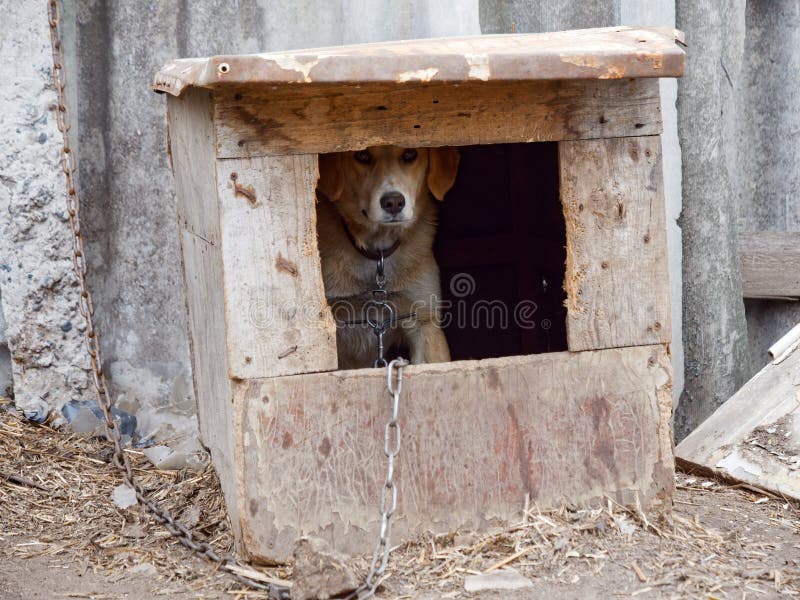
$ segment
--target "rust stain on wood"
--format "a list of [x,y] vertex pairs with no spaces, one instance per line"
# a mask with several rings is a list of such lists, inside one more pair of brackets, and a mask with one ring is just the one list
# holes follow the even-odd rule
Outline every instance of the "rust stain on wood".
[[275,264],[277,269],[288,273],[294,277],[298,277],[299,271],[295,263],[287,259],[279,252]]
[[257,197],[253,186],[238,184],[238,174],[234,172],[230,174],[230,178],[233,183],[235,196],[241,196],[245,198],[250,206],[256,206],[257,202]]
[[624,77],[626,71],[625,66],[621,65],[609,65],[605,73],[599,76],[599,79],[620,79]]
[[[404,455],[396,473],[403,500],[403,517],[396,525],[399,538],[427,530],[450,531],[463,527],[484,528],[515,516],[526,495],[541,508],[560,505],[565,498],[578,505],[589,505],[607,495],[623,504],[640,501],[643,507],[668,505],[673,477],[669,420],[671,405],[669,357],[665,345],[593,352],[569,352],[409,367],[404,380]],[[286,561],[298,536],[327,531],[338,551],[359,552],[379,527],[370,493],[383,483],[380,463],[369,459],[383,451],[384,418],[381,408],[383,374],[366,369],[259,379],[240,383],[237,397],[257,399],[269,394],[270,402],[236,402],[233,430],[237,451],[235,462],[239,505],[247,507],[251,498],[259,502],[258,516],[242,515],[244,553],[263,561]],[[429,402],[441,390],[451,390],[456,384],[473,391]],[[497,389],[488,387],[493,378]]]
[[645,62],[649,62],[653,69],[659,70],[663,68],[663,54],[659,52],[638,51],[640,52],[636,52],[636,58],[640,61]]

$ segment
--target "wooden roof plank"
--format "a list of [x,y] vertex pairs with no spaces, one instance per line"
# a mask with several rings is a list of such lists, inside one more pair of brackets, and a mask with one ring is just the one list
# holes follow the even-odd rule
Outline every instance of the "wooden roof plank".
[[155,91],[180,96],[187,87],[212,88],[235,85],[342,84],[446,82],[640,78],[645,77],[680,77],[683,73],[685,55],[683,34],[678,30],[663,28],[613,27],[538,34],[509,34],[388,42],[263,54],[216,56],[206,58],[180,59],[169,62],[156,74],[153,86]]

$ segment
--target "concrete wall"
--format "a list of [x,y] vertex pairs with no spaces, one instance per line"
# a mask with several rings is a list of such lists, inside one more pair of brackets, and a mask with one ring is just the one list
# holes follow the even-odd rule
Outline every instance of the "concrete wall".
[[711,0],[676,0],[676,19],[678,27],[686,30],[688,40],[686,73],[679,83],[678,108],[680,137],[683,156],[683,209],[680,220],[683,243],[683,284],[685,375],[684,390],[675,419],[676,438],[680,439],[697,426],[736,391],[745,380],[742,371],[747,349],[746,330],[740,277],[736,215],[736,176],[739,160],[735,134],[738,118],[735,84],[741,68],[744,33],[744,0],[721,3]]
[[8,346],[6,331],[6,326],[2,306],[2,295],[0,295],[0,397],[10,397],[13,392],[13,377],[11,365],[11,355]]
[[[82,338],[82,322],[77,310],[78,292],[72,270],[70,236],[63,197],[65,186],[59,163],[61,140],[52,109],[57,102],[51,81],[52,60],[45,2],[0,1],[0,56],[0,234],[0,309],[5,317],[0,322],[0,393],[4,394],[8,381],[8,370],[12,367],[17,405],[33,414],[42,413],[42,404],[59,405],[85,394],[87,379],[87,361]],[[8,346],[14,351],[13,363],[9,363]]]

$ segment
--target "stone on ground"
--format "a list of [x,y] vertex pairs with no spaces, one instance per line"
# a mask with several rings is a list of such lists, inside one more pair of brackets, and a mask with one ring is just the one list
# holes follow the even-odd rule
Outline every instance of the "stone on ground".
[[513,568],[504,568],[486,573],[466,577],[464,586],[466,592],[476,592],[492,590],[516,590],[526,588],[533,587],[533,583]]
[[293,572],[292,600],[326,600],[330,598],[357,589],[359,581],[349,564],[346,556],[331,549],[328,543],[323,539],[309,537],[300,539],[295,546],[294,553],[295,562]]

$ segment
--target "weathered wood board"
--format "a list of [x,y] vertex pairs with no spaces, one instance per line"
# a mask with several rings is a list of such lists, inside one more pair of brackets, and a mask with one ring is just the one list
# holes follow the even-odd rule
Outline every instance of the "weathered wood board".
[[223,87],[229,85],[291,85],[296,87],[322,83],[402,83],[412,81],[436,81],[440,82],[596,79],[614,79],[652,77],[679,77],[683,73],[685,54],[679,45],[684,45],[681,31],[666,28],[618,26],[614,27],[533,34],[486,35],[439,39],[409,40],[261,54],[220,56],[175,60],[162,67],[155,77],[153,90],[180,96],[187,87]]
[[566,292],[568,348],[573,351],[667,343],[671,340],[665,216],[660,136],[615,139],[568,141],[559,143],[561,194],[567,232],[567,260],[564,284]]
[[317,244],[315,194],[318,167],[316,155],[222,160],[217,162],[217,173],[225,300],[225,316],[228,334],[228,370],[232,378],[254,378],[337,369],[335,325],[325,297]]
[[392,144],[413,147],[547,141],[660,134],[662,127],[658,81],[653,79],[618,81],[577,80],[569,81],[473,82],[459,85],[433,84],[375,85],[363,88],[348,86],[316,86],[272,88],[223,88],[215,94],[214,113],[219,157],[258,156],[268,154],[322,153],[358,149],[373,145]]
[[[179,227],[194,388],[200,432],[204,444],[210,449],[213,461],[219,472],[234,472],[230,399],[233,393],[227,371],[226,330],[225,324],[219,225],[217,211],[214,145],[210,118],[210,92],[192,89],[181,98],[170,98],[168,104],[169,148],[175,176]],[[222,480],[223,490],[232,523],[238,528],[236,489],[230,480]]]
[[[526,494],[543,509],[567,502],[588,505],[608,495],[623,503],[633,503],[638,495],[644,506],[669,503],[673,484],[671,422],[671,365],[664,345],[577,353],[558,353],[407,367],[400,408],[402,448],[396,470],[400,498],[393,542],[426,531],[453,531],[459,528],[479,528],[519,517]],[[283,562],[290,556],[295,539],[306,534],[324,537],[343,552],[364,553],[372,549],[380,520],[377,510],[378,494],[385,478],[384,427],[389,408],[385,371],[369,369],[234,382],[234,420],[236,480],[244,551],[255,560]]]
[[675,449],[676,457],[687,463],[723,476],[748,483],[800,501],[800,349],[796,349],[779,364],[768,364],[704,422],[684,439]]
[[739,234],[740,258],[743,298],[800,298],[800,232],[764,232],[748,232]]

